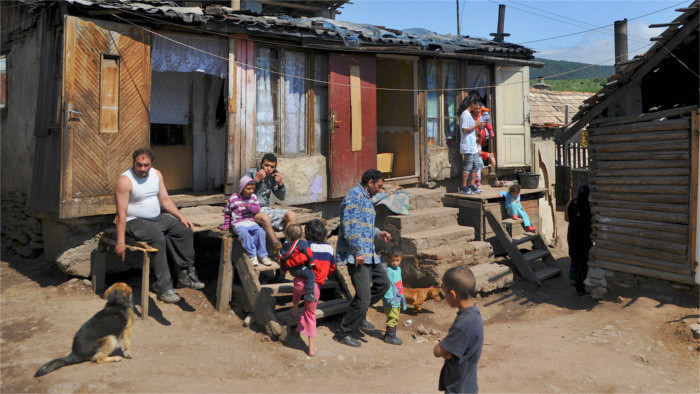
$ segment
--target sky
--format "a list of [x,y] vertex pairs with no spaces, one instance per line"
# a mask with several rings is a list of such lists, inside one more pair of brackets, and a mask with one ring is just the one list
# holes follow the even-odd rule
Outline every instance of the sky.
[[[617,20],[628,19],[628,39],[629,58],[646,51],[651,45],[649,38],[659,35],[665,28],[648,29],[649,24],[667,23],[673,21],[680,13],[674,10],[691,4],[691,0],[679,1],[628,0],[624,1],[572,0],[544,1],[522,0],[460,0],[460,34],[474,37],[491,39],[489,34],[497,31],[499,4],[506,4],[505,22],[506,42],[521,44],[536,51],[535,57],[586,63],[610,65],[614,63],[614,46],[613,23]],[[335,19],[359,23],[364,23],[398,29],[420,27],[442,34],[457,34],[456,0],[352,0],[352,4],[346,4]],[[599,27],[605,28],[584,32]],[[570,36],[551,39],[563,35]]]

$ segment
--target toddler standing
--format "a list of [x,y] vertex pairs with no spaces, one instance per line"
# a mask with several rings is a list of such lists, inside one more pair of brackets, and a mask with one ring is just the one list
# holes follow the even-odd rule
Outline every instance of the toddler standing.
[[[291,224],[286,227],[285,232],[286,239],[284,244],[280,251],[280,261],[288,270],[293,277],[303,279],[305,288],[304,300],[310,302],[318,302],[314,295],[316,277],[312,268],[314,264],[314,259],[307,242],[301,238],[303,232],[301,226],[297,224]],[[298,304],[294,303],[291,311],[297,311]]]
[[400,265],[403,257],[401,249],[393,249],[390,254],[388,263],[385,269],[390,283],[390,287],[383,297],[384,311],[387,317],[386,330],[384,338],[384,342],[395,345],[402,345],[402,340],[396,336],[397,327],[399,322],[400,311],[406,311],[406,299],[405,299]]
[[227,202],[224,212],[224,223],[220,228],[223,230],[230,230],[232,225],[239,237],[244,248],[248,254],[250,261],[253,266],[257,266],[259,261],[266,266],[272,265],[272,261],[268,256],[266,245],[266,234],[262,228],[254,221],[254,217],[260,210],[260,206],[257,198],[254,193],[256,182],[248,176],[245,176],[240,179],[237,193],[233,193]]
[[509,187],[509,192],[500,191],[499,194],[505,197],[505,207],[508,214],[510,216],[515,220],[519,218],[523,218],[523,225],[528,232],[533,232],[537,230],[531,225],[529,217],[523,208],[520,202],[520,193],[521,189],[519,185],[515,184]]

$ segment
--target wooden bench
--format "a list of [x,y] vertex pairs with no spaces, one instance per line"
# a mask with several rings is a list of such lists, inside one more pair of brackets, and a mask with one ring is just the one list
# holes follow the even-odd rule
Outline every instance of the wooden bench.
[[[100,237],[94,258],[91,265],[92,287],[95,292],[99,295],[104,290],[107,260],[110,252],[110,247],[113,250],[117,243],[116,238],[116,229],[112,228],[103,232]],[[142,319],[146,319],[148,315],[149,293],[150,265],[150,258],[149,253],[158,252],[158,249],[151,246],[144,242],[135,240],[129,237],[125,237],[126,250],[139,252],[143,253],[142,268],[141,305],[141,315]]]

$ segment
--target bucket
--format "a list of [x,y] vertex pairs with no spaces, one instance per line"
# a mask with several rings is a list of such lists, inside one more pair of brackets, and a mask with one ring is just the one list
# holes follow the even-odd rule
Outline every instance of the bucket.
[[540,174],[535,174],[528,172],[522,172],[518,174],[519,178],[519,182],[522,188],[527,189],[535,189],[538,187]]

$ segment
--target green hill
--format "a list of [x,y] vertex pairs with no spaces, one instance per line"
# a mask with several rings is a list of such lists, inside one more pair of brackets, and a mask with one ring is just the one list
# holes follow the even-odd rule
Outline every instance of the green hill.
[[[589,67],[589,64],[557,60],[543,59],[535,59],[544,62],[544,67],[540,68],[530,68],[530,79],[536,79],[541,76],[545,78],[545,83],[549,80],[591,79],[596,78],[603,78],[607,79],[610,75],[614,74],[614,66],[601,66],[597,65]],[[569,73],[556,77],[548,78],[549,76],[569,72]]]

